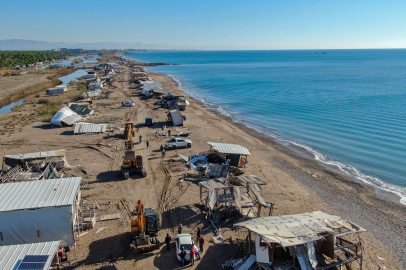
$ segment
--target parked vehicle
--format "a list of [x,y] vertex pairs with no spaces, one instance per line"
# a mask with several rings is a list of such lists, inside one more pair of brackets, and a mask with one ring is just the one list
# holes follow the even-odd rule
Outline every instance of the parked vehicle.
[[190,148],[192,145],[192,141],[190,140],[179,138],[174,138],[169,141],[165,142],[165,147],[175,149],[181,147],[185,147]]
[[175,237],[176,250],[176,255],[178,260],[181,261],[179,254],[182,249],[182,247],[184,247],[186,251],[186,261],[191,261],[190,252],[193,245],[193,243],[192,236],[189,234],[180,234]]
[[135,103],[130,101],[126,101],[128,102],[123,102],[122,105],[126,107],[131,107],[135,106]]

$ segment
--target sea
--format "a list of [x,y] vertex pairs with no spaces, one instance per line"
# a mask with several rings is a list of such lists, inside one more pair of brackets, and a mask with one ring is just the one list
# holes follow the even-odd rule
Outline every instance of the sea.
[[202,102],[208,107],[232,118],[237,121],[275,138],[284,144],[294,146],[320,162],[333,167],[359,180],[400,197],[400,202],[406,205],[406,49],[369,49],[367,50],[297,50],[275,51],[141,51],[135,54],[123,54],[123,56],[147,62],[164,62],[177,65],[147,67],[152,71],[168,75],[178,82],[182,91]]

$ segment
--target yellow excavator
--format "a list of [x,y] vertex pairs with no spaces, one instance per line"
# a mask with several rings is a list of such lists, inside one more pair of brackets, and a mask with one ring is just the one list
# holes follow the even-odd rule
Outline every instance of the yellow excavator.
[[126,139],[126,149],[121,170],[123,175],[125,179],[128,179],[131,173],[141,173],[143,177],[147,176],[147,172],[145,167],[144,167],[142,154],[136,154],[134,150],[134,143],[135,127],[133,123],[128,119],[125,124],[125,128],[124,135]]
[[159,239],[156,235],[160,229],[160,222],[158,214],[154,208],[144,208],[143,202],[139,199],[137,203],[137,208],[131,214],[131,228],[130,237],[131,243],[130,245],[133,252],[142,252],[160,248],[160,243]]
[[124,136],[124,137],[126,140],[130,140],[130,136],[135,137],[135,126],[133,122],[128,118],[125,123]]

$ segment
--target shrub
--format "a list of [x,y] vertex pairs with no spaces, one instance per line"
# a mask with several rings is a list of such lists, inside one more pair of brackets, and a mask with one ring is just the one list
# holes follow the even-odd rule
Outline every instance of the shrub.
[[53,104],[51,105],[46,105],[41,107],[37,109],[39,115],[52,117],[54,115],[59,111],[60,106],[56,105],[57,104]]
[[64,96],[53,96],[51,97],[43,97],[38,99],[38,103],[42,104],[51,105],[58,105],[58,106],[63,104],[64,102]]
[[83,99],[83,97],[82,92],[75,91],[71,91],[70,93],[69,91],[68,98],[69,98],[73,101],[77,101]]

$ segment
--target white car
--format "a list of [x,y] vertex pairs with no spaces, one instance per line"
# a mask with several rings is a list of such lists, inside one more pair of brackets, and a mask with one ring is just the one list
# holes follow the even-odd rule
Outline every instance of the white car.
[[126,101],[128,102],[123,102],[122,105],[126,107],[131,107],[135,106],[135,103],[134,102]]
[[192,141],[190,140],[179,138],[174,138],[169,141],[165,142],[165,147],[175,149],[181,147],[186,147],[190,148],[192,145]]
[[176,250],[176,255],[178,260],[181,261],[179,254],[181,251],[183,246],[185,248],[186,252],[186,261],[191,261],[190,254],[191,248],[194,244],[193,243],[192,236],[189,234],[180,234],[175,237]]

